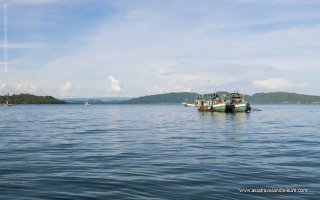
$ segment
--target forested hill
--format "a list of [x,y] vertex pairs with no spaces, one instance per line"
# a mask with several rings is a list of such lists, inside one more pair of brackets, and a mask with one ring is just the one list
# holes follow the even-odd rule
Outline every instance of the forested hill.
[[[9,103],[14,104],[63,104],[67,102],[63,101],[62,101],[55,98],[51,96],[37,96],[29,94],[23,94],[15,95],[15,94],[8,97],[9,101]],[[7,100],[7,96],[0,96],[0,104],[2,104],[6,102]]]
[[320,101],[320,96],[307,95],[301,94],[292,93],[282,92],[272,92],[268,93],[257,93],[251,96],[246,96],[246,100],[251,102],[254,103],[319,103]]
[[190,100],[194,100],[198,94],[196,93],[182,92],[178,92],[180,93],[170,93],[154,95],[140,97],[124,101],[124,103],[135,104],[148,104],[167,103],[179,103],[185,101],[186,99]]
[[[293,93],[281,92],[273,92],[269,93],[257,93],[253,95],[245,95],[245,99],[251,103],[313,103],[320,102],[320,96],[306,95]],[[198,94],[196,93],[180,92],[182,93],[170,93],[154,95],[140,97],[121,102],[123,103],[136,104],[149,104],[170,103],[181,103],[187,99],[192,101],[196,98]],[[224,96],[222,95],[227,93],[225,92],[219,92],[220,96]]]

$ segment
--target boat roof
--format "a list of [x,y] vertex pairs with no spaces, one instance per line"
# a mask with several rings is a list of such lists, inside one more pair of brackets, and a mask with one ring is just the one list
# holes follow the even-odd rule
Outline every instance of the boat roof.
[[240,98],[244,97],[244,95],[237,92],[233,92],[235,93],[230,93],[229,96],[233,98]]

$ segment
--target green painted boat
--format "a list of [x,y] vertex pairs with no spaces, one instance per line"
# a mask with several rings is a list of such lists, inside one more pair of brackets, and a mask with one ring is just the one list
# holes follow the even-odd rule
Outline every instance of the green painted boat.
[[197,98],[195,102],[195,107],[199,110],[197,111],[215,112],[225,112],[226,106],[224,99],[220,98],[218,94],[217,93],[213,93],[211,94],[207,94],[201,95]]
[[250,112],[251,110],[250,104],[244,100],[244,95],[243,95],[238,92],[234,92],[236,93],[230,93],[226,98],[226,107],[225,111],[228,112]]

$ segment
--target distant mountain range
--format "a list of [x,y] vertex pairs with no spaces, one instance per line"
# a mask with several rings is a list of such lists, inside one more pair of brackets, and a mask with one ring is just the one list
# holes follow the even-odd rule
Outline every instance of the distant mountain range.
[[[257,93],[253,95],[246,95],[245,98],[248,102],[255,103],[320,103],[320,96],[307,95],[301,94],[282,92],[272,92],[268,93]],[[155,104],[176,103],[180,103],[187,100],[192,101],[200,94],[195,93],[183,92],[178,93],[170,93],[154,95],[144,96],[123,101],[118,103],[135,104]],[[221,96],[224,94],[229,94],[226,92],[218,92]]]
[[[59,100],[51,96],[37,96],[29,94],[25,94],[13,95],[9,96],[10,103],[17,104],[62,104],[66,103],[73,104],[83,104],[87,101],[93,104],[173,104],[180,103],[186,101],[194,101],[199,94],[195,93],[185,92],[180,92],[176,93],[170,93],[144,96],[136,98],[128,97],[117,97],[95,98],[67,98]],[[320,103],[320,96],[308,95],[292,93],[282,92],[271,92],[269,93],[257,93],[253,95],[245,95],[245,99],[250,103],[263,104],[296,103]],[[0,104],[5,102],[8,96],[0,96]],[[226,92],[217,92],[222,96],[229,93]]]

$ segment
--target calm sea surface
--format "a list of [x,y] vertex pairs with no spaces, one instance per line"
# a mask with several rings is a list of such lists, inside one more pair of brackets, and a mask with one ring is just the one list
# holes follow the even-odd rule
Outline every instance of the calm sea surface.
[[[170,199],[320,199],[320,105],[259,105],[255,107],[263,110],[250,113],[227,114],[223,113],[200,113],[194,108],[189,108],[178,105],[93,105],[89,106],[77,105],[24,105],[26,106],[0,107],[0,199]],[[239,189],[272,189],[270,188],[307,189],[305,193],[243,193]]]

